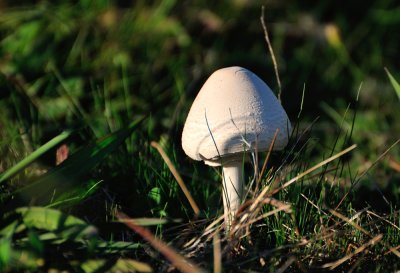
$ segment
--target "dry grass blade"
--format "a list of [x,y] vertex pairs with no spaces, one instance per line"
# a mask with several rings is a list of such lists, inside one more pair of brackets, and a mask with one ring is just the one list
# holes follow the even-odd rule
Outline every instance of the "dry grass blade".
[[275,56],[269,37],[268,30],[265,23],[265,9],[263,5],[262,8],[262,13],[260,19],[263,28],[265,39],[266,40],[273,64],[276,78],[278,86],[278,100],[281,101],[281,95],[282,89],[280,79],[277,62]]
[[380,234],[376,236],[363,245],[358,248],[352,253],[334,262],[324,264],[322,267],[323,268],[328,268],[331,270],[332,270],[339,266],[353,257],[358,254],[362,252],[368,247],[377,243],[382,240],[383,236],[383,234]]
[[393,160],[395,159],[390,158],[389,161],[389,167],[390,167],[394,170],[400,173],[400,162]]
[[221,223],[224,218],[224,214],[216,219],[210,224],[209,224],[201,235],[192,239],[183,246],[183,247],[189,249],[187,250],[192,250],[196,248],[202,241],[203,237],[208,237],[204,240],[207,241],[215,235],[215,232],[218,232],[221,228]]
[[[371,238],[374,236],[357,224],[353,222],[353,220],[361,215],[361,213],[367,211],[368,214],[371,214],[381,219],[381,220],[385,220],[386,219],[383,219],[374,213],[372,213],[368,211],[365,209],[360,212],[359,212],[354,216],[350,218],[348,218],[334,210],[330,209],[330,213],[348,223]],[[389,248],[389,252],[391,252],[400,258],[400,253],[397,249],[390,246],[387,243],[383,241],[382,244]],[[398,227],[392,223],[386,220],[386,223],[387,222],[398,229]]]
[[[384,218],[371,211],[367,210],[367,212],[368,214],[378,218],[383,221],[397,229],[399,231],[400,231],[400,227]],[[398,247],[388,247],[389,249],[389,251],[385,252],[384,255],[386,255],[391,252],[396,255],[396,256],[400,258],[400,252],[398,250],[400,247],[400,246],[396,246]]]
[[389,251],[385,252],[384,255],[386,255],[390,253],[393,253],[400,258],[400,254],[399,256],[400,252],[397,250],[400,249],[400,245],[398,245],[398,246],[390,248]]
[[327,214],[322,209],[313,202],[302,193],[300,193],[300,197],[301,196],[309,203],[318,210],[319,213],[322,214],[320,213]]
[[283,273],[292,263],[296,261],[296,258],[294,256],[290,256],[292,257],[289,257],[287,261],[277,270],[274,272],[279,273]]
[[366,174],[384,157],[388,154],[390,150],[396,146],[396,145],[400,143],[400,139],[399,139],[396,141],[386,150],[372,163],[370,167],[365,170],[357,179],[356,183]]
[[289,205],[285,205],[287,206],[280,207],[273,210],[265,213],[256,218],[253,219],[248,222],[247,225],[250,225],[256,222],[266,218],[277,213],[281,211],[283,211],[287,212],[288,210],[291,211],[291,206]]
[[[338,153],[319,163],[313,167],[298,175],[290,180],[280,187],[270,192],[270,195],[272,195],[287,187],[308,174],[323,166],[338,158],[356,148],[358,146],[355,144]],[[265,197],[270,188],[267,185],[263,190],[257,197],[251,206],[250,209],[252,212]]]
[[399,231],[400,231],[400,227],[384,218],[373,212],[368,210],[367,213],[376,217],[387,223],[395,228]]
[[287,187],[301,178],[310,173],[323,166],[340,157],[349,152],[357,147],[356,143],[355,145],[354,143],[353,145],[342,151],[333,156],[332,156],[316,165],[313,167],[302,173],[290,180],[280,187],[271,192],[271,196],[272,195]]
[[370,233],[363,228],[357,224],[351,219],[350,219],[336,211],[331,209],[329,209],[330,213],[335,216],[346,222],[358,230],[371,237],[372,237]]
[[[372,168],[376,166],[379,161],[384,157],[385,157],[390,150],[398,144],[400,143],[400,139],[396,140],[391,146],[380,155],[368,168],[359,175],[353,184],[353,187],[357,185],[363,176],[367,174]],[[348,191],[342,198],[338,204],[335,209],[338,209],[347,197],[348,195],[351,191]]]
[[162,241],[158,239],[147,229],[136,224],[133,219],[129,218],[128,216],[121,212],[117,211],[116,214],[118,219],[122,222],[127,226],[138,234],[151,244],[154,248],[164,255],[176,268],[182,272],[187,273],[204,273],[204,271],[189,261],[179,254],[172,248]]
[[214,265],[214,273],[221,273],[222,271],[222,266],[221,262],[222,260],[221,247],[220,238],[217,232],[213,237],[213,247]]
[[200,213],[200,211],[195,201],[186,186],[182,178],[171,161],[168,156],[162,148],[157,142],[151,141],[151,146],[157,149],[157,150],[160,154],[170,170],[173,175],[178,183],[189,202],[196,216]]
[[[283,202],[271,197],[268,197],[262,200],[261,204],[268,204],[277,208],[265,213],[257,217],[256,216],[258,210],[254,211],[248,210],[247,211],[243,209],[243,213],[240,209],[239,211],[240,217],[236,223],[231,231],[231,235],[235,233],[239,230],[246,228],[256,222],[278,213],[278,212],[283,211],[288,214],[292,214],[293,213],[291,204]],[[242,205],[242,209],[247,204],[251,204],[251,200]]]

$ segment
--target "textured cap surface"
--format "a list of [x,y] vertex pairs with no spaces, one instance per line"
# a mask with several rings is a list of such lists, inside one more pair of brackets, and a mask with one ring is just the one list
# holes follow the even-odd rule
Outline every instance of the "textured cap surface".
[[285,111],[269,87],[257,76],[247,69],[235,66],[218,70],[211,75],[200,90],[191,107],[182,134],[182,147],[186,154],[194,160],[204,160],[206,164],[218,165],[219,159],[233,156],[237,153],[256,149],[260,151],[268,150],[276,130],[280,129],[273,150],[280,150],[286,146],[291,130],[290,122]]

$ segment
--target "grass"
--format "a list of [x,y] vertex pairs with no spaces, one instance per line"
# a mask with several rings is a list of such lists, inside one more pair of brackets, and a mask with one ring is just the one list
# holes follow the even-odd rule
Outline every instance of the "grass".
[[[274,62],[268,57],[260,16],[262,3],[247,4],[224,1],[218,4],[180,5],[173,0],[126,4],[108,1],[82,1],[73,4],[24,1],[18,4],[8,1],[0,5],[0,51],[3,57],[0,63],[0,272],[47,272],[54,271],[81,272],[205,272],[394,272],[399,269],[400,246],[399,188],[400,174],[398,72],[393,61],[397,55],[396,16],[392,1],[379,1],[358,7],[361,11],[354,18],[350,2],[339,12],[334,4],[320,4],[311,6],[285,3],[268,5],[263,13],[276,57]],[[259,153],[256,161],[245,165],[247,196],[230,234],[223,231],[220,171],[189,160],[181,149],[180,136],[184,121],[192,100],[208,75],[218,67],[240,64],[252,70],[277,90],[273,67],[277,64],[281,78],[282,102],[294,126],[290,143],[282,153]]]

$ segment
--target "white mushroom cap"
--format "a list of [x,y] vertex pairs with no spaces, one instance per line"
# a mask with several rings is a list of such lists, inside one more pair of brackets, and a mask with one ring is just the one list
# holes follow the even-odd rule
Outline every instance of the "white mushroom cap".
[[274,146],[274,150],[281,150],[286,146],[291,130],[290,122],[285,111],[269,87],[255,74],[244,68],[236,66],[218,70],[211,75],[200,90],[191,107],[182,134],[182,147],[186,154],[194,160],[204,160],[206,164],[214,166],[221,165],[221,162],[242,155],[244,151],[263,151],[268,150],[277,129],[279,130]]

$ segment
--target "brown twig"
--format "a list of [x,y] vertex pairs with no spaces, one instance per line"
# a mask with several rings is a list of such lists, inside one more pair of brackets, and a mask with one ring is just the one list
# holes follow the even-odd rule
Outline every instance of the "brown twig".
[[171,247],[162,241],[156,238],[148,229],[138,225],[135,223],[134,219],[129,218],[128,216],[121,212],[117,211],[116,214],[117,218],[128,227],[134,231],[153,246],[156,250],[163,254],[176,268],[182,272],[187,273],[204,273],[204,271],[186,259],[178,253]]

